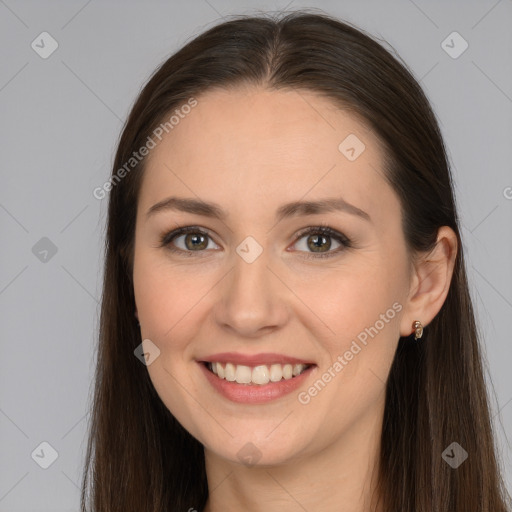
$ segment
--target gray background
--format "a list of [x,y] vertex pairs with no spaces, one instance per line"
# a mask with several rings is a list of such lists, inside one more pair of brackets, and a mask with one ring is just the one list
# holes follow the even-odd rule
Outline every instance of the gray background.
[[[185,2],[16,1],[0,0],[0,138],[2,142],[0,208],[2,241],[0,283],[2,350],[0,379],[0,511],[77,511],[88,416],[87,407],[93,374],[102,277],[103,238],[107,199],[96,200],[91,192],[108,179],[119,132],[138,91],[155,67],[183,44],[226,16],[264,10],[316,8],[354,23],[392,45],[421,82],[439,118],[453,167],[471,287],[483,336],[485,356],[489,366],[491,400],[508,487],[512,489],[512,450],[505,434],[512,432],[512,388],[510,319],[512,315],[512,51],[512,0],[488,1],[316,1],[237,2],[225,0],[193,0]],[[30,45],[45,30],[59,43],[56,51],[44,60]],[[470,44],[458,58],[452,58],[440,44],[455,30]],[[40,442],[50,443],[59,456],[47,470],[37,464],[52,455]]]

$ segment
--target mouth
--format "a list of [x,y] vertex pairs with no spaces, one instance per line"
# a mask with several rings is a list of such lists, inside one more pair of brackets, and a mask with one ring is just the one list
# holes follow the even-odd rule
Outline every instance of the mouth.
[[206,361],[201,362],[209,372],[215,375],[221,380],[248,386],[263,386],[272,383],[278,383],[282,381],[291,381],[317,365],[311,363],[306,364],[288,363],[283,364],[277,363],[266,365],[257,365],[253,366],[243,365],[228,362]]

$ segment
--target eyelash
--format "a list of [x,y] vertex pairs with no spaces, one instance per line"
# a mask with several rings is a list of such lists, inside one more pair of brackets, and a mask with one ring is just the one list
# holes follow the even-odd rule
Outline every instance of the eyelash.
[[[353,247],[352,242],[346,236],[331,228],[326,226],[317,226],[315,227],[309,227],[300,231],[297,235],[297,241],[307,235],[316,234],[324,235],[333,238],[341,244],[341,247],[326,253],[311,253],[302,256],[307,259],[313,259],[334,257],[346,249]],[[171,243],[175,238],[181,235],[191,233],[203,235],[211,238],[209,234],[197,226],[187,226],[178,228],[174,230],[163,234],[160,238],[160,247],[165,247],[173,253],[179,253],[189,257],[195,256],[195,252],[206,252],[204,251],[185,251],[172,246]]]

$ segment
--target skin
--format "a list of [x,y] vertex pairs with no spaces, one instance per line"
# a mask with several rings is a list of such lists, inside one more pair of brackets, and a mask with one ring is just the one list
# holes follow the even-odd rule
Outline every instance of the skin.
[[[161,353],[147,369],[160,398],[183,426],[204,445],[210,494],[206,511],[254,511],[339,510],[342,502],[344,512],[367,512],[377,476],[376,468],[384,407],[385,385],[399,337],[412,334],[414,319],[426,326],[440,310],[448,292],[457,247],[456,236],[449,227],[440,228],[434,252],[411,261],[405,245],[398,197],[381,175],[383,153],[377,137],[355,116],[310,91],[270,91],[256,87],[209,91],[198,98],[198,105],[150,152],[139,198],[134,251],[134,292],[142,339],[151,339]],[[312,361],[318,366],[299,390],[272,402],[256,405],[234,403],[219,395],[204,377],[196,360],[225,350],[246,353],[276,352]],[[366,328],[374,325],[396,302],[403,307],[367,343],[306,406],[298,401],[297,392],[308,390]],[[343,211],[295,217],[275,222],[275,210],[285,202],[340,197],[368,213],[371,222]],[[228,213],[224,221],[184,212],[163,211],[147,219],[146,212],[152,205],[172,195],[214,201]],[[349,238],[354,244],[329,258],[306,259],[317,254],[307,245],[309,234],[298,238],[299,229],[327,225]],[[193,255],[176,254],[159,245],[160,237],[178,226],[196,225],[209,233],[208,246],[195,252],[182,234],[173,245]],[[350,134],[355,134],[367,147],[355,161],[349,161],[337,147]],[[264,250],[250,265],[238,255],[235,248],[250,234]],[[249,442],[256,446],[260,457],[254,466],[245,466],[236,453]],[[332,245],[322,250],[334,254],[341,244],[328,236]]]

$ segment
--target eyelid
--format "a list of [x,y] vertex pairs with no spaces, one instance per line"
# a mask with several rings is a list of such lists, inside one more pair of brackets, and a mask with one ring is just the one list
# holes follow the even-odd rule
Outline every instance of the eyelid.
[[345,250],[353,247],[352,241],[342,233],[326,225],[313,225],[299,231],[296,235],[296,240],[293,245],[294,245],[305,236],[309,234],[322,234],[334,239],[340,243],[340,247],[334,250],[330,250],[323,253],[318,253],[302,251],[296,251],[301,253],[301,258],[317,260],[324,258],[334,257],[345,251]]
[[336,239],[341,242],[348,244],[350,243],[350,240],[342,233],[327,225],[314,225],[302,229],[298,231],[295,235],[298,240],[308,234],[318,234],[316,233],[324,234]]
[[[305,236],[309,234],[322,234],[333,238],[340,243],[341,247],[334,250],[330,250],[324,253],[318,253],[302,251],[293,251],[301,254],[305,259],[316,259],[334,256],[347,249],[353,247],[352,241],[342,233],[326,225],[312,225],[298,231],[294,236],[293,246]],[[195,256],[204,257],[199,253],[208,253],[208,250],[193,251],[189,251],[173,247],[171,242],[180,236],[190,233],[197,233],[208,237],[217,245],[218,245],[207,229],[194,225],[180,226],[161,235],[159,247],[165,247],[172,252],[180,253],[186,256]]]
[[180,226],[170,231],[166,232],[160,236],[160,242],[159,247],[166,248],[172,252],[184,254],[186,256],[193,256],[206,252],[205,250],[201,251],[186,251],[172,246],[171,242],[180,236],[185,235],[189,233],[197,233],[208,237],[212,240],[218,245],[213,238],[208,230],[195,225],[189,226]]

